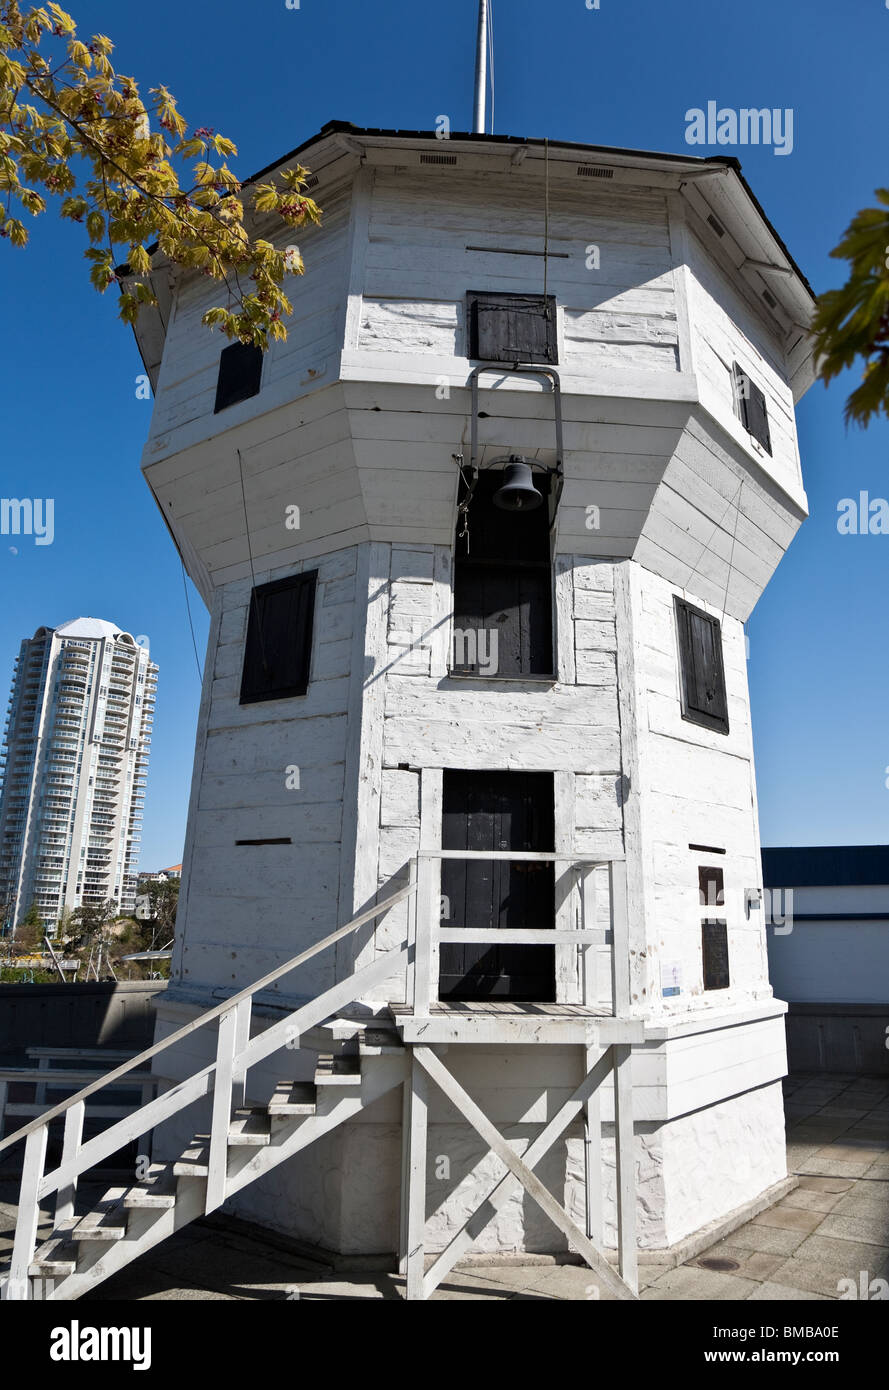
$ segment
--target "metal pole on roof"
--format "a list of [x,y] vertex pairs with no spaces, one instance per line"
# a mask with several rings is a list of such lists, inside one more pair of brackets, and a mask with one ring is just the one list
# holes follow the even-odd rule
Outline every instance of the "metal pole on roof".
[[488,0],[479,0],[478,29],[475,80],[474,132],[482,134],[486,133],[487,56],[488,52]]

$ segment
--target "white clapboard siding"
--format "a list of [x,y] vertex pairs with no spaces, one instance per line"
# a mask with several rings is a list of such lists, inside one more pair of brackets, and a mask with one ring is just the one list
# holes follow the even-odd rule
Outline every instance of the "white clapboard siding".
[[[458,182],[376,171],[365,263],[364,301],[404,301],[387,344],[373,319],[383,317],[379,308],[365,317],[361,344],[383,351],[410,351],[401,345],[426,332],[432,350],[449,356],[466,354],[460,322],[467,290],[479,289],[525,293],[531,288],[533,258],[508,252],[543,251],[543,207],[536,228],[529,222],[526,191],[509,176],[462,175]],[[573,312],[632,313],[670,316],[673,312],[672,266],[665,200],[657,195],[602,192],[559,187],[550,193],[548,290]],[[427,301],[439,301],[452,307],[443,332],[440,318],[427,325],[423,313],[434,314]],[[646,366],[645,358],[616,350],[610,365]],[[598,246],[599,269],[588,268],[588,247]],[[575,337],[578,343],[593,341],[581,326]],[[428,304],[410,305],[412,297]]]
[[736,360],[765,394],[773,454],[771,462],[777,476],[799,481],[799,463],[792,395],[783,348],[777,336],[748,304],[746,298],[716,264],[692,232],[687,239],[690,250],[689,303],[702,398],[721,419],[734,419],[736,414],[731,368]]
[[364,297],[359,336],[359,348],[397,352],[431,352],[455,357],[461,350],[463,330],[463,304],[424,300],[376,299]]
[[210,277],[186,276],[177,292],[159,376],[149,442],[164,439],[169,450],[175,447],[176,438],[188,424],[203,422],[207,434],[218,435],[229,427],[233,409],[240,420],[264,411],[263,392],[287,382],[293,398],[313,391],[335,368],[342,345],[341,310],[345,287],[350,197],[343,191],[326,206],[323,227],[275,234],[272,240],[281,247],[298,242],[306,264],[306,277],[289,277],[284,286],[294,305],[294,315],[287,320],[288,339],[271,345],[263,363],[262,391],[251,400],[213,416],[219,355],[228,342],[223,335],[200,324],[205,310],[224,300],[224,290]]
[[588,366],[592,369],[604,365],[611,367],[623,365],[649,370],[679,371],[678,332],[675,313],[665,308],[661,315],[611,311],[607,309],[586,310],[566,307],[563,318],[563,337],[566,366]]

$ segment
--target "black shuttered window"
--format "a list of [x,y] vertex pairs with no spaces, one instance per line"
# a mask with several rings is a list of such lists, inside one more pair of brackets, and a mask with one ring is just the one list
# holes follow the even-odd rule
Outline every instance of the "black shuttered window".
[[469,336],[469,357],[479,361],[496,362],[558,364],[556,310],[556,297],[539,295],[516,295],[480,292],[470,292],[467,297]]
[[728,733],[729,725],[722,648],[721,624],[719,620],[676,597],[675,602],[679,652],[682,710],[683,718],[722,733]]
[[220,358],[214,414],[259,393],[261,380],[263,354],[261,348],[237,342],[224,349]]
[[766,400],[764,393],[740,367],[737,363],[733,363],[738,412],[746,430],[762,447],[771,456],[772,452]]
[[309,681],[317,570],[255,587],[251,596],[240,698],[240,703],[244,704],[305,695]]

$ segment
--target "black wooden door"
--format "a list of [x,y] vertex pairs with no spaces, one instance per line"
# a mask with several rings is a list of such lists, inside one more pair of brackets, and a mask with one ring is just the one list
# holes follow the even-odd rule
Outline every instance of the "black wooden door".
[[[444,771],[442,848],[446,849],[552,851],[554,847],[554,786],[552,773]],[[445,901],[442,925],[482,928],[554,928],[554,865],[490,860],[443,860],[442,865],[442,895]],[[555,998],[555,956],[554,947],[474,944],[462,945],[442,944],[440,958],[440,998],[479,1000],[490,998],[552,1002]]]

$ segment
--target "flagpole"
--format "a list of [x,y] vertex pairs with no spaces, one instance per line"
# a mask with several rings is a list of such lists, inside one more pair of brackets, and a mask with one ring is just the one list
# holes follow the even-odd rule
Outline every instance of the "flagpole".
[[487,57],[488,47],[488,0],[479,0],[478,30],[475,81],[474,132],[486,134]]

